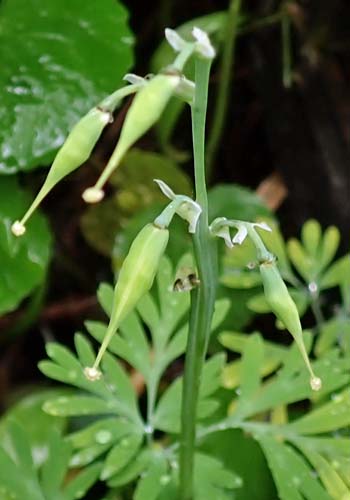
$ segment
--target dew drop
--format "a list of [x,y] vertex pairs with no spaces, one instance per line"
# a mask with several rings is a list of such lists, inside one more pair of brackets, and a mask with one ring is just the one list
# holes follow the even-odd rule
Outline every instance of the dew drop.
[[313,282],[311,282],[308,284],[308,288],[311,293],[316,293],[318,291],[318,287],[317,283]]
[[300,477],[299,479],[297,476],[294,476],[292,479],[292,481],[295,486],[299,486],[301,483]]
[[148,423],[148,425],[147,423],[144,427],[144,432],[147,434],[151,434],[153,433],[153,429],[154,430],[152,425]]
[[95,439],[97,443],[102,444],[106,444],[111,440],[112,436],[111,432],[107,430],[99,430],[95,435]]
[[169,483],[171,479],[172,478],[168,475],[164,475],[160,477],[160,484],[164,486],[165,485]]

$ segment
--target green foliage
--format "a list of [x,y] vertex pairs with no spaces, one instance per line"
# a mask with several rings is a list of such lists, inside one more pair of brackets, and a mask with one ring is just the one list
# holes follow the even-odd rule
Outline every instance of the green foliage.
[[[295,345],[291,348],[275,348],[274,344],[263,342],[259,334],[252,335],[248,339],[234,333],[225,332],[220,338],[224,345],[242,353],[242,359],[235,362],[235,370],[226,369],[224,380],[226,387],[235,387],[237,383],[235,378],[239,372],[239,387],[230,408],[230,415],[221,422],[213,425],[215,431],[231,428],[240,428],[251,435],[261,446],[270,467],[281,499],[288,500],[305,497],[311,500],[318,498],[341,498],[333,494],[340,489],[349,496],[350,492],[343,479],[347,476],[350,445],[350,438],[334,436],[333,433],[349,426],[350,420],[350,392],[346,387],[349,382],[348,359],[343,357],[338,349],[329,350],[312,365],[324,381],[324,385],[317,395],[313,395],[307,383],[305,370]],[[313,407],[308,413],[296,419],[288,421],[288,405],[308,398]],[[334,475],[324,473],[334,463],[338,464]],[[310,348],[311,336],[306,334],[306,342]],[[267,380],[262,378],[269,374]],[[209,429],[203,431],[204,435]]]
[[39,213],[33,217],[33,222],[28,231],[21,239],[17,239],[11,232],[11,222],[20,216],[28,203],[29,196],[21,190],[14,178],[3,177],[0,184],[0,264],[1,268],[0,291],[0,314],[14,310],[24,298],[28,296],[45,278],[51,250],[51,235],[45,218]]
[[[142,499],[158,498],[164,488],[174,488],[177,481],[177,440],[169,447],[153,437],[154,431],[162,431],[177,435],[180,431],[180,401],[182,388],[182,376],[175,379],[162,394],[159,385],[162,376],[169,365],[185,352],[188,330],[186,318],[189,306],[189,292],[178,293],[171,290],[176,275],[169,260],[163,258],[157,277],[156,290],[146,295],[139,303],[136,311],[132,312],[121,325],[119,334],[114,337],[109,346],[110,354],[105,355],[102,362],[103,379],[94,382],[88,381],[83,374],[83,368],[93,363],[95,355],[90,342],[80,334],[75,335],[76,356],[63,346],[53,343],[47,344],[47,352],[51,360],[40,362],[40,370],[49,377],[79,389],[76,393],[46,400],[44,408],[50,415],[67,417],[88,416],[94,418],[91,424],[67,436],[67,441],[74,451],[69,464],[75,467],[86,466],[98,458],[104,458],[100,478],[112,487],[121,486],[132,481],[143,471],[143,475],[136,489],[135,498]],[[198,421],[204,421],[218,410],[219,404],[214,395],[219,387],[225,358],[222,353],[210,358],[204,367],[198,406]],[[218,460],[205,455],[199,455],[196,464],[199,476],[206,476],[206,483],[197,478],[198,492],[196,498],[200,499],[205,483],[212,490],[237,487],[239,481],[233,473],[225,472]],[[129,374],[121,360],[125,361],[141,373],[145,381],[147,396],[147,418],[143,418]],[[108,315],[111,311],[113,288],[105,284],[100,286],[98,293],[99,301]],[[89,333],[101,342],[107,329],[105,324],[92,321],[85,323]],[[228,300],[217,301],[212,328],[218,327],[227,313]],[[206,473],[208,467],[213,470],[212,477]],[[151,337],[146,334],[149,328]]]
[[26,498],[33,500],[72,500],[82,498],[96,480],[101,469],[101,465],[96,463],[84,469],[67,482],[65,479],[67,474],[70,451],[68,443],[64,441],[56,429],[52,426],[47,445],[47,455],[38,471],[33,461],[25,429],[14,420],[10,420],[7,425],[7,431],[4,439],[8,441],[10,452],[6,452],[3,448],[0,448],[0,491],[1,497],[5,500],[13,499],[18,500]]
[[[0,171],[8,173],[31,169],[51,162],[58,148],[75,122],[121,82],[122,77],[132,64],[133,56],[133,37],[127,25],[127,12],[121,4],[114,0],[102,0],[95,4],[77,0],[63,3],[56,0],[45,1],[41,0],[19,1],[8,0],[0,3],[0,56],[2,63],[0,81],[2,106],[0,116],[2,125],[0,135]],[[24,38],[27,44],[21,43]]]

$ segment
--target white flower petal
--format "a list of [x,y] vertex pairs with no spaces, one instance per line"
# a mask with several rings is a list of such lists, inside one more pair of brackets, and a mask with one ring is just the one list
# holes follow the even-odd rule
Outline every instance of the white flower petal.
[[175,51],[180,52],[186,45],[186,41],[181,38],[175,30],[166,27],[165,32],[165,37],[169,44]]
[[233,237],[232,242],[234,244],[242,244],[246,237],[247,237],[248,231],[245,225],[242,225],[238,227],[238,230],[235,236]]
[[266,231],[271,232],[272,232],[272,230],[268,224],[264,222],[259,222],[261,223],[253,223],[252,225],[253,227],[257,227]]
[[197,27],[194,27],[192,31],[193,36],[197,42],[196,47],[198,51],[202,56],[207,58],[212,60],[215,56],[215,50],[212,45],[206,32],[202,30]]
[[144,78],[132,73],[127,73],[123,78],[124,81],[126,81],[131,84],[138,84],[145,83],[145,79]]
[[159,187],[164,195],[170,199],[172,200],[174,199],[176,195],[175,194],[169,186],[163,181],[159,179],[154,179],[154,183],[155,181]]

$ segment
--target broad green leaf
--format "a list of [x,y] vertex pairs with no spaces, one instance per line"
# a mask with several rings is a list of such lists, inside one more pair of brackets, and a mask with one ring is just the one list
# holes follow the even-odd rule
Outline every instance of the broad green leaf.
[[40,466],[47,456],[48,450],[48,440],[51,433],[56,428],[61,434],[67,422],[64,418],[50,416],[42,410],[42,406],[48,398],[58,397],[69,393],[70,391],[66,389],[53,389],[49,390],[43,389],[32,389],[32,392],[19,400],[15,405],[10,408],[2,418],[0,424],[0,442],[2,442],[5,449],[9,452],[5,438],[7,427],[9,420],[16,420],[26,431],[26,437],[31,448],[31,453],[35,467]]
[[276,483],[280,499],[283,500],[302,500],[305,498],[308,500],[330,500],[330,496],[322,487],[305,460],[288,445],[279,442],[267,434],[259,436],[258,440],[266,456],[270,468]]
[[9,420],[7,428],[11,443],[10,454],[16,463],[19,469],[27,476],[34,475],[34,464],[32,459],[31,450],[23,429],[15,420]]
[[252,191],[244,187],[232,184],[220,184],[209,190],[208,197],[210,210],[209,213],[209,220],[211,221],[217,217],[224,216],[231,219],[237,219],[251,221],[265,217],[271,219],[272,214],[260,198]]
[[0,59],[2,63],[0,82],[2,107],[0,111],[1,130],[0,135],[0,171],[11,173],[21,170],[27,170],[52,162],[55,153],[76,121],[103,98],[121,84],[122,77],[132,65],[133,59],[132,51],[133,37],[127,25],[127,12],[120,2],[112,0],[100,0],[97,4],[76,0],[63,4],[54,0],[21,0],[15,1],[7,0],[0,3]]
[[143,436],[140,434],[132,434],[124,437],[117,443],[114,445],[108,454],[101,473],[101,479],[104,480],[108,479],[123,469],[133,458],[137,453],[140,448],[143,441]]
[[62,438],[57,431],[51,433],[48,446],[48,455],[41,471],[41,482],[42,488],[47,498],[55,498],[56,493],[59,489],[61,484],[64,480],[68,465],[70,453],[70,447],[68,443],[62,440]]
[[227,499],[232,498],[232,490],[242,486],[242,480],[235,472],[227,470],[219,460],[211,456],[201,453],[195,453],[194,476],[194,484],[195,500],[204,498]]
[[224,431],[216,432],[207,436],[200,444],[200,451],[211,455],[215,458],[221,461],[225,469],[239,476],[241,485],[234,492],[234,498],[237,500],[271,500],[277,497],[272,478],[264,456],[259,446],[253,438],[247,433],[239,429],[231,429]]
[[[51,237],[47,223],[43,216],[38,213],[33,216],[32,222],[24,235],[20,238],[15,237],[11,231],[11,223],[21,217],[29,201],[28,195],[22,191],[15,178],[7,177],[2,177],[0,185],[0,265],[1,269],[0,286],[0,315],[6,312],[14,310],[24,298],[30,294],[34,289],[44,281],[51,252]],[[1,31],[1,16],[0,18],[0,33]]]
[[31,477],[27,478],[22,472],[20,482],[19,477],[20,472],[16,465],[12,460],[1,447],[0,449],[0,485],[1,483],[0,493],[4,495],[4,499],[7,500],[27,498],[31,498],[33,500],[46,500],[41,491],[36,478]]

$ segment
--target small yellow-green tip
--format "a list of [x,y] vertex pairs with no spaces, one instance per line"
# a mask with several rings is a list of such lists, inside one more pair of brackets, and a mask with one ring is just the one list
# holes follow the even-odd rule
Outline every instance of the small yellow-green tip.
[[318,377],[314,376],[310,378],[310,385],[312,390],[315,391],[319,391],[322,387],[322,380]]
[[84,370],[84,374],[86,378],[90,381],[96,381],[100,379],[102,375],[102,374],[97,368],[93,367],[85,367]]
[[12,233],[16,236],[18,237],[23,235],[26,231],[25,225],[20,222],[20,221],[16,221],[12,224],[11,229]]
[[104,195],[104,191],[101,189],[93,187],[92,187],[85,190],[82,196],[83,200],[87,203],[92,204],[100,202],[103,199]]

